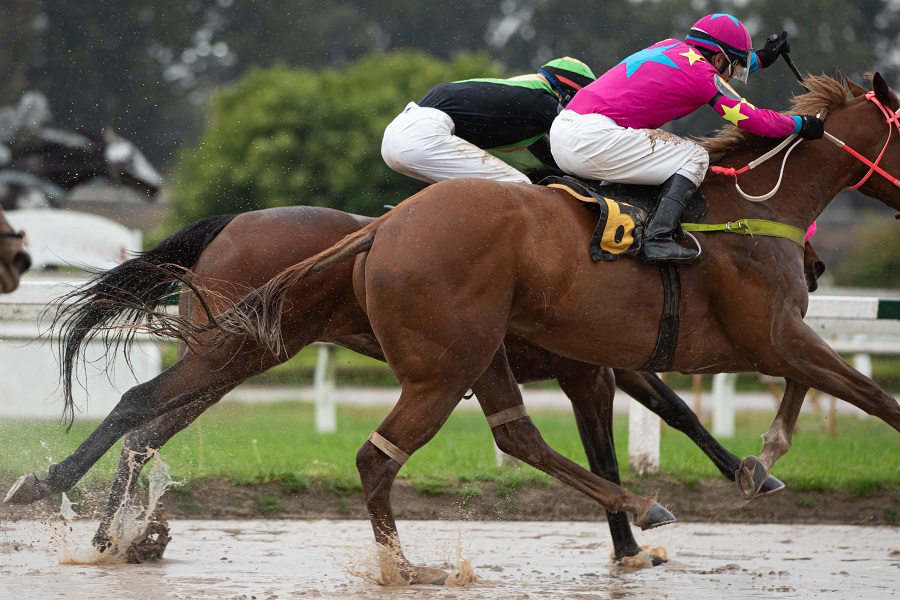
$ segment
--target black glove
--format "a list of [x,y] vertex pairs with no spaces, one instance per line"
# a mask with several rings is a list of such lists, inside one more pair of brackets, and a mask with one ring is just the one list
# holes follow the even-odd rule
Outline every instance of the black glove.
[[773,34],[767,38],[764,48],[756,52],[761,68],[765,68],[773,64],[781,53],[790,53],[790,45],[787,41],[787,32],[783,31],[779,34]]
[[822,138],[824,135],[824,121],[814,116],[807,116],[801,116],[802,122],[798,135],[808,140],[813,140]]

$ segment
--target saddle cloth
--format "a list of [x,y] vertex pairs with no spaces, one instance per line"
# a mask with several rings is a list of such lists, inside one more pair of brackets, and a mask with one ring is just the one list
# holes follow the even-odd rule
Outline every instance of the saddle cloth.
[[[662,186],[635,185],[581,180],[571,176],[554,176],[543,178],[538,184],[563,190],[590,207],[597,213],[598,222],[589,245],[589,252],[593,261],[614,260],[622,256],[639,257],[642,250],[645,229],[657,201]],[[707,210],[706,201],[699,189],[689,201],[683,215],[684,222],[695,222],[701,220]]]

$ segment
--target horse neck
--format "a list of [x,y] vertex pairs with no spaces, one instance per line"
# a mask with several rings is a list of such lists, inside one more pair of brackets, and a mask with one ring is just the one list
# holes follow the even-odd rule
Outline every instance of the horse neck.
[[[865,175],[867,168],[859,161],[830,141],[822,139],[813,142],[803,141],[788,156],[781,182],[776,194],[766,201],[752,202],[741,197],[734,185],[734,179],[711,173],[706,179],[705,193],[710,200],[709,220],[734,220],[738,218],[760,218],[788,224],[805,230],[821,213],[840,191],[855,183]],[[866,118],[860,121],[860,109],[858,102],[851,100],[828,119],[828,130],[848,145],[874,158],[884,143],[888,131],[884,123]],[[748,195],[762,195],[777,185],[786,149],[757,167],[739,176],[738,183]],[[723,158],[721,164],[738,167],[746,165],[777,145],[780,140],[773,140],[771,144],[734,153]]]

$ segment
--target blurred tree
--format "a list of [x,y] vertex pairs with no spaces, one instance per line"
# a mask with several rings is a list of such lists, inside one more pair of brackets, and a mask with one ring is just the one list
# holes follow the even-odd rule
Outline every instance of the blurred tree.
[[893,220],[886,222],[882,219],[869,218],[866,223],[853,228],[860,241],[857,247],[836,266],[833,276],[834,283],[839,286],[891,289],[900,289],[900,233],[897,225]]
[[[391,0],[326,3],[309,0],[135,0],[0,0],[0,57],[7,103],[19,98],[27,85],[46,93],[58,120],[65,126],[109,122],[142,147],[154,163],[166,164],[180,145],[193,142],[202,127],[204,106],[215,87],[233,82],[254,66],[286,65],[318,71],[325,68],[340,68],[373,52],[417,48],[436,58],[451,60],[461,52],[487,51],[509,72],[525,72],[553,57],[571,55],[586,61],[598,74],[643,46],[668,36],[681,37],[700,15],[716,11],[733,12],[747,23],[759,47],[767,34],[784,28],[790,32],[795,58],[801,70],[814,73],[844,71],[858,78],[861,72],[876,67],[896,77],[900,62],[896,50],[900,28],[900,4],[892,0],[796,0],[790,4],[773,0],[613,0],[601,5],[589,0],[431,0]],[[744,92],[753,103],[778,109],[786,108],[792,94],[803,91],[783,64],[753,77]],[[676,132],[703,135],[723,123],[712,111],[702,110],[672,126]]]
[[38,44],[41,32],[46,28],[46,21],[42,16],[44,0],[35,0],[27,2],[19,0],[0,0],[0,79],[5,83],[0,89],[0,106],[16,104],[26,89],[26,76]]
[[463,54],[451,62],[438,61],[414,50],[387,54],[376,53],[345,69],[316,71],[278,66],[267,69],[255,69],[232,87],[221,89],[209,106],[209,124],[198,145],[184,150],[174,179],[173,202],[177,225],[209,215],[296,204],[319,205],[370,215],[382,214],[384,204],[395,204],[423,187],[422,183],[393,172],[381,161],[380,146],[384,128],[411,101],[417,100],[436,83],[479,76],[498,76],[498,68],[484,55]]

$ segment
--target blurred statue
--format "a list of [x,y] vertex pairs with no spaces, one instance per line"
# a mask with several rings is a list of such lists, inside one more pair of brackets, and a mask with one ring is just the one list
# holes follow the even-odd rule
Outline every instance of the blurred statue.
[[53,117],[46,97],[38,92],[26,92],[18,105],[0,108],[0,187],[0,205],[5,209],[15,209],[26,192],[32,189],[40,192],[51,206],[58,208],[64,203],[69,191],[77,185],[98,176],[133,188],[144,193],[151,199],[157,194],[163,183],[162,177],[134,144],[109,130],[67,130],[53,126]]

